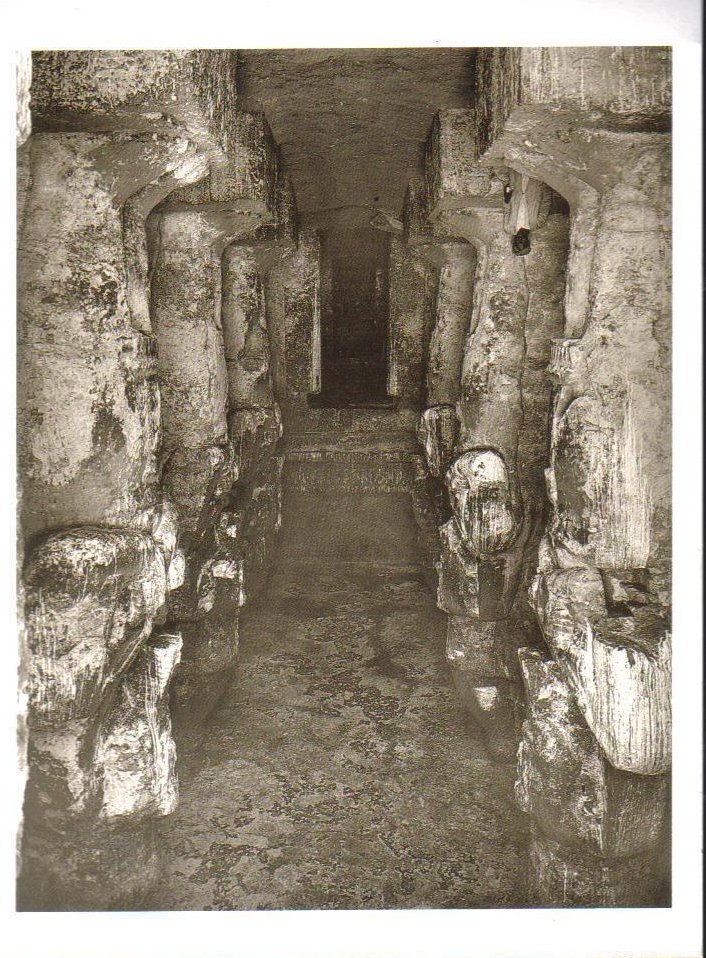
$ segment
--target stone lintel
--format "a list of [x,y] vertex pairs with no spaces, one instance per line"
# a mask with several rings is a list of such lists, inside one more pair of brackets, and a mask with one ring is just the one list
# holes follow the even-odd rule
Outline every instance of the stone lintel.
[[230,146],[229,128],[236,110],[237,50],[143,50],[121,51],[60,50],[33,52],[31,98],[33,124],[36,131],[57,132],[81,131],[100,132],[124,131],[152,133],[184,134],[208,151],[227,151]]
[[441,110],[434,119],[425,150],[426,206],[430,220],[435,220],[443,211],[470,208],[498,208],[502,206],[502,186],[489,170],[478,166],[479,159],[475,111],[466,109]]
[[288,199],[280,194],[287,184],[282,182],[278,152],[265,116],[260,113],[236,113],[232,119],[229,130],[231,146],[229,154],[211,160],[209,176],[195,184],[174,192],[163,205],[164,209],[194,209],[205,212],[221,211],[248,214],[259,218],[257,226],[271,223],[276,225],[288,216]]
[[508,126],[516,124],[521,111],[528,133],[531,129],[530,114],[536,123],[544,118],[551,122],[561,115],[579,126],[589,122],[607,129],[663,129],[668,125],[671,106],[671,53],[668,47],[524,47],[520,48],[480,48],[476,55],[475,107],[478,119],[478,154],[485,154]]

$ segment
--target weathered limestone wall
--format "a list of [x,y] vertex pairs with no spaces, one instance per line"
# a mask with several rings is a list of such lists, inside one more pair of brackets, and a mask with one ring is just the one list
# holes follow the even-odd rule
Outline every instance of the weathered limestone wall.
[[283,434],[282,414],[275,389],[273,358],[276,332],[281,328],[282,317],[277,308],[280,303],[267,301],[274,287],[269,275],[295,254],[296,250],[291,234],[280,230],[277,239],[268,243],[256,242],[252,245],[234,244],[227,250],[223,265],[224,287],[223,315],[229,383],[229,434],[239,450],[241,473],[232,498],[240,534],[239,550],[242,557],[246,595],[250,597],[259,592],[266,573],[266,560],[270,556],[281,521],[283,459],[279,442]]
[[[19,434],[23,626],[28,768],[19,905],[31,908],[128,907],[142,896],[160,870],[154,821],[174,809],[178,794],[168,687],[173,670],[176,739],[214,706],[236,660],[239,608],[260,588],[281,520],[283,427],[304,438],[328,415],[334,445],[345,419],[307,404],[321,386],[321,255],[319,234],[296,229],[296,201],[265,117],[237,111],[236,58],[233,51],[65,51],[34,54],[28,113],[29,69],[21,71],[18,147]],[[397,464],[406,489],[413,460],[401,435],[422,410],[415,507],[438,572],[439,604],[448,614],[447,656],[460,696],[497,756],[517,761],[517,802],[531,822],[531,886],[538,905],[646,905],[667,902],[671,744],[670,531],[670,63],[665,48],[479,49],[474,110],[444,110],[434,120],[425,155],[425,181],[410,184],[402,223],[390,227],[390,392],[399,399],[397,447],[364,449],[350,422],[344,448],[325,455],[357,458],[355,481],[364,489],[386,456]],[[312,451],[301,441],[292,456],[310,465]]]
[[33,134],[21,149],[19,217],[19,457],[25,562],[23,578],[29,773],[26,793],[20,907],[81,908],[130,903],[155,879],[159,863],[154,837],[154,819],[171,811],[178,795],[166,689],[181,652],[181,635],[161,632],[168,591],[179,586],[184,571],[173,508],[160,487],[161,417],[155,342],[150,324],[145,219],[151,208],[171,190],[205,175],[208,155],[219,152],[236,92],[219,95],[231,83],[236,62],[229,52],[37,53],[33,57],[31,100]]
[[[463,368],[456,461],[447,475],[454,518],[442,527],[439,596],[450,617],[448,653],[464,701],[486,730],[492,748],[515,737],[523,714],[516,795],[533,822],[532,880],[535,898],[542,904],[655,904],[668,896],[668,820],[671,711],[669,613],[670,518],[669,259],[669,67],[667,50],[479,50],[476,110],[442,112],[434,123],[427,151],[427,201],[432,227],[467,238],[479,250],[473,312]],[[585,802],[588,768],[596,801]]]
[[[521,697],[516,659],[517,647],[537,635],[525,597],[536,559],[536,552],[546,511],[543,470],[546,461],[551,385],[546,372],[550,356],[550,336],[562,327],[561,309],[568,237],[567,216],[557,213],[535,233],[532,250],[524,257],[515,256],[503,224],[507,214],[482,208],[469,220],[459,214],[453,218],[457,231],[479,245],[479,261],[474,306],[461,378],[461,394],[458,406],[459,429],[454,461],[447,478],[454,517],[443,527],[440,598],[451,614],[448,652],[459,684],[470,685],[463,697],[484,728],[494,750],[513,751]],[[474,583],[473,592],[461,604],[468,621],[461,620],[458,599],[445,593],[458,576],[460,582]],[[501,667],[480,668],[474,646],[492,648]]]
[[[23,529],[30,548],[25,568],[30,730],[23,896],[28,905],[86,907],[134,901],[156,876],[159,864],[151,820],[172,810],[178,797],[167,690],[170,673],[181,658],[174,695],[178,720],[191,710],[190,725],[213,706],[237,654],[237,611],[256,585],[281,520],[281,417],[274,393],[263,290],[268,268],[296,249],[296,202],[264,116],[236,112],[235,53],[216,51],[50,52],[36,55],[32,102],[38,129],[21,152],[20,411]],[[145,715],[130,705],[146,702]]]
[[31,186],[26,203],[19,253],[20,342],[19,379],[20,462],[23,476],[23,527],[27,537],[79,523],[148,528],[157,498],[156,446],[159,438],[159,402],[149,333],[134,327],[129,306],[121,209],[125,200],[170,167],[177,167],[189,147],[184,141],[99,134],[46,134],[37,132],[29,145]]

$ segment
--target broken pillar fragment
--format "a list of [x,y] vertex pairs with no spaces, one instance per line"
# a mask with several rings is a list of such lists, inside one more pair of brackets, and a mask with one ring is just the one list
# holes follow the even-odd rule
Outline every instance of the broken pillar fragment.
[[[650,905],[663,898],[668,883],[669,776],[661,775],[645,776],[615,769],[587,726],[560,665],[536,651],[523,649],[519,652],[528,709],[518,755],[517,801],[521,809],[531,816],[533,826],[531,851],[533,892],[544,905]],[[563,870],[565,881],[559,879]]]

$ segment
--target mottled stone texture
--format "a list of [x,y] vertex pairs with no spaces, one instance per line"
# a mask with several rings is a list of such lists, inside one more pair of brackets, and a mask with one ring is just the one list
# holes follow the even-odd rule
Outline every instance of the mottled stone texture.
[[[348,482],[330,483],[325,492],[287,489],[282,537],[273,561],[271,585],[261,601],[246,605],[241,614],[241,648],[236,679],[198,740],[180,750],[180,803],[175,814],[158,823],[170,863],[162,883],[140,906],[146,910],[474,907],[508,907],[526,905],[525,880],[528,832],[512,803],[512,768],[493,761],[469,731],[444,668],[444,619],[426,586],[407,489],[388,492],[372,488],[351,490],[357,477],[351,474]],[[369,446],[381,440],[381,421],[368,410],[333,411],[348,413]],[[343,443],[348,431],[337,423]]]
[[320,237],[316,230],[304,230],[299,233],[297,248],[288,252],[280,261],[272,264],[265,279],[266,316],[271,350],[272,376],[275,392],[282,405],[285,428],[307,415],[307,396],[321,392],[321,344]]
[[154,819],[174,811],[177,798],[174,743],[165,693],[182,644],[179,635],[155,635],[143,643],[105,698],[97,716],[65,722],[56,728],[39,730],[30,737],[30,772],[25,803],[26,833],[18,903],[20,908],[57,910],[132,906],[158,877],[160,860],[154,833]]
[[566,670],[567,680],[574,692],[580,709],[597,739],[616,768],[644,774],[655,774],[668,771],[671,760],[671,644],[665,609],[651,594],[648,574],[614,575],[588,567],[539,573],[534,585],[533,597],[542,630],[552,652]]
[[226,687],[238,648],[238,611],[248,595],[257,591],[256,579],[270,550],[279,522],[281,464],[269,448],[281,437],[281,417],[274,397],[263,277],[270,266],[293,248],[293,219],[296,207],[291,186],[280,167],[277,150],[265,118],[260,114],[236,114],[229,120],[230,154],[210,161],[209,176],[174,193],[154,211],[149,224],[153,313],[164,408],[164,484],[177,508],[185,553],[184,584],[170,596],[168,615],[184,634],[184,654],[173,697],[178,721],[190,714],[205,717]]
[[471,245],[466,243],[445,243],[438,246],[441,261],[435,310],[435,320],[430,339],[426,373],[427,392],[426,401],[428,406],[455,404],[459,400],[464,347],[471,321],[474,278],[476,263],[475,251]]
[[[471,319],[474,274],[476,266],[475,248],[465,241],[461,242],[436,231],[428,216],[428,200],[419,181],[411,180],[405,199],[404,226],[408,263],[415,264],[426,282],[422,288],[407,285],[409,303],[408,308],[412,318],[423,317],[424,325],[418,332],[406,317],[400,317],[399,325],[406,329],[405,351],[408,356],[414,352],[409,340],[416,342],[426,387],[422,392],[422,403],[426,404],[417,426],[417,437],[424,451],[427,467],[432,478],[426,498],[439,501],[445,498],[441,481],[452,461],[458,435],[458,417],[455,405],[459,397],[464,347]],[[421,505],[422,530],[426,524],[423,515],[429,510]],[[391,283],[391,298],[399,291]],[[438,546],[431,553],[437,558],[439,553]],[[392,306],[391,320],[397,314]]]
[[[665,48],[479,50],[477,56],[476,103],[482,164],[494,167],[505,186],[507,232],[515,234],[530,206],[537,210],[537,231],[530,229],[531,253],[519,261],[528,267],[541,233],[542,199],[539,193],[521,209],[516,190],[535,179],[560,192],[572,207],[563,333],[552,332],[549,372],[555,385],[550,424],[550,451],[544,463],[550,509],[530,597],[553,662],[527,662],[525,684],[530,708],[521,750],[518,795],[535,822],[531,870],[538,898],[552,904],[652,904],[664,900],[671,744],[670,529],[670,225],[669,148],[670,56]],[[552,807],[550,794],[572,795],[577,801]],[[537,456],[531,471],[540,474],[542,459]]]
[[231,410],[244,408],[265,407],[270,408],[274,406],[269,342],[266,321],[263,285],[254,247],[233,244],[225,250],[222,265],[223,286],[222,299],[222,318],[228,385],[228,405]]
[[424,450],[427,467],[432,477],[439,479],[443,478],[451,464],[458,437],[458,431],[459,425],[455,405],[439,405],[426,409],[422,414],[417,431],[418,439]]
[[478,215],[487,230],[488,242],[481,247],[472,325],[462,372],[459,449],[466,451],[487,448],[499,453],[509,477],[509,494],[518,509],[526,514],[542,510],[543,490],[542,468],[546,461],[551,383],[547,375],[552,337],[562,328],[562,303],[568,240],[567,216],[551,216],[544,227],[533,234],[533,249],[527,257],[514,256],[499,213],[482,213]]
[[20,463],[23,477],[23,526],[26,536],[80,522],[146,528],[157,497],[156,451],[159,441],[159,401],[152,339],[133,326],[127,293],[126,263],[120,207],[126,198],[178,161],[182,149],[178,141],[157,141],[120,135],[35,135],[29,143],[31,186],[24,210],[24,225],[20,239],[19,294],[20,319],[19,378]]
[[[173,669],[177,735],[185,742],[233,680],[243,603],[262,589],[282,519],[283,425],[295,427],[287,476],[300,495],[291,518],[308,532],[291,540],[353,563],[369,548],[388,565],[409,563],[408,546],[386,533],[386,522],[405,523],[389,492],[410,491],[424,549],[437,566],[439,607],[448,614],[446,656],[462,705],[504,767],[518,758],[516,799],[530,821],[531,900],[544,905],[652,905],[668,903],[669,770],[671,761],[670,513],[670,55],[657,47],[476,50],[473,110],[456,97],[439,98],[423,161],[397,220],[368,182],[356,210],[378,209],[372,225],[390,231],[389,390],[401,407],[347,424],[341,411],[310,409],[307,397],[320,391],[322,275],[319,233],[299,229],[294,192],[264,114],[237,110],[235,51],[41,51],[18,74],[19,392],[21,500],[28,775],[20,898],[21,908],[129,907],[143,900],[160,869],[154,821],[173,812],[178,796],[168,690]],[[388,679],[398,675],[384,637],[373,658],[388,678],[376,678],[354,707],[378,709],[380,688],[397,709]],[[335,901],[408,903],[408,891],[370,898],[370,889]],[[354,202],[346,191],[366,174],[364,162],[342,172],[341,204]],[[389,74],[390,51],[363,59],[383,82]],[[279,597],[290,607],[322,604],[321,594],[285,594]],[[309,535],[327,497],[332,534]],[[384,602],[360,634],[380,638]],[[409,441],[422,409],[418,432],[428,469]],[[337,68],[335,54],[314,54],[324,72]],[[390,578],[388,602],[410,586]],[[345,629],[360,612],[355,585]],[[365,96],[348,102],[357,119]]]
[[227,379],[220,311],[221,288],[221,251],[227,238],[207,214],[186,212],[156,214],[159,218],[157,227],[158,243],[152,278],[152,310],[157,349],[165,451],[179,448],[217,445],[225,441],[227,433]]
[[[595,131],[588,140],[576,134],[554,138],[562,147],[556,158],[556,178],[576,177],[576,161],[581,156],[588,182],[577,193],[577,210],[570,240],[577,253],[568,263],[584,272],[568,293],[565,336],[553,339],[550,371],[558,386],[553,412],[547,488],[552,509],[534,596],[539,618],[549,643],[563,662],[587,722],[617,767],[649,775],[669,768],[671,723],[669,630],[670,484],[669,208],[669,143],[666,134]],[[566,606],[569,620],[559,625],[554,610]],[[626,711],[628,701],[640,703]],[[545,130],[545,147],[552,134]]]
[[[156,877],[158,858],[151,819],[172,812],[177,794],[174,751],[166,694],[171,671],[179,660],[180,635],[153,633],[154,624],[165,620],[167,594],[184,586],[185,556],[177,546],[177,516],[159,483],[162,424],[157,347],[150,312],[150,264],[145,224],[152,208],[169,193],[202,178],[230,144],[235,102],[233,51],[63,52],[34,54],[31,93],[33,134],[20,151],[19,202],[19,407],[22,528],[26,541],[24,579],[29,748],[20,907],[63,909],[128,906]],[[175,448],[178,414],[170,418],[168,451]],[[225,440],[225,408],[219,434]],[[200,368],[192,347],[192,367]]]
[[496,48],[488,47],[476,51],[475,104],[478,119],[477,136],[479,154],[483,154],[506,127],[516,122],[516,110],[523,107],[541,106],[546,117],[561,111],[573,112],[593,122],[597,119],[630,126],[646,121],[661,123],[671,107],[671,53],[667,47],[610,47]]
[[261,113],[253,114],[236,112],[228,117],[226,129],[227,151],[212,158],[210,166],[210,176],[199,183],[175,192],[170,199],[170,205],[178,206],[182,203],[214,210],[225,204],[224,210],[251,215],[253,228],[262,222],[275,223],[282,216],[286,217],[288,201],[284,196],[278,203],[279,188],[286,189],[279,167],[278,152],[266,119]]
[[[497,635],[527,624],[536,643],[538,636],[529,619],[525,591],[538,567],[529,598],[554,661],[524,656],[525,692],[529,708],[520,755],[518,798],[535,823],[531,867],[537,898],[547,904],[651,904],[663,895],[668,800],[671,722],[669,604],[669,156],[668,127],[670,57],[665,49],[562,50],[478,50],[476,115],[450,110],[437,116],[426,153],[426,199],[410,190],[405,213],[408,236],[424,236],[424,202],[435,228],[466,237],[479,248],[473,315],[464,361],[459,412],[458,456],[447,477],[454,518],[442,527],[439,597],[451,617],[448,652],[466,707],[478,715],[482,696],[490,714],[500,699]],[[438,470],[438,423],[430,418],[419,432]],[[503,578],[492,560],[513,555],[517,573]],[[495,182],[503,189],[504,214],[487,208]],[[571,206],[571,231],[561,202],[549,187],[560,192]],[[492,187],[484,196],[479,177],[484,170]]]
[[418,409],[426,402],[426,365],[431,333],[434,325],[436,296],[439,270],[414,248],[403,242],[401,238],[393,236],[390,242],[389,265],[389,321],[388,394],[397,397],[400,404]]
[[203,148],[229,150],[231,146],[231,124],[237,101],[236,78],[237,51],[233,50],[152,50],[102,51],[38,51],[33,54],[32,110],[37,130],[63,131],[67,130],[163,132],[174,133],[174,124],[185,129],[190,137]]
[[589,852],[608,858],[628,858],[662,847],[668,825],[669,776],[648,776],[631,774],[615,769],[588,728],[558,662],[542,658],[539,652],[524,649],[519,652],[528,708],[520,744],[516,793],[520,807],[530,814],[543,831],[558,841],[581,845]]
[[32,726],[52,727],[75,718],[86,718],[95,708],[104,688],[150,633],[154,617],[165,601],[167,589],[167,562],[172,559],[160,549],[151,536],[132,531],[95,529],[85,526],[72,531],[50,535],[29,554],[25,571],[27,636],[30,652],[29,683],[30,722]]
[[[517,668],[501,676],[488,658],[539,638],[526,597],[546,510],[544,471],[549,456],[548,437],[552,383],[548,374],[552,340],[563,328],[563,303],[568,242],[568,216],[552,215],[552,191],[532,178],[518,178],[513,170],[492,171],[479,165],[477,120],[473,111],[442,111],[435,119],[426,148],[426,195],[414,183],[408,192],[404,213],[407,241],[431,250],[434,237],[447,239],[439,246],[465,258],[464,269],[441,276],[435,328],[427,372],[431,407],[425,412],[418,431],[432,476],[445,471],[453,518],[442,526],[439,570],[439,604],[451,616],[453,636],[466,635],[462,655],[450,639],[449,659],[463,702],[486,733],[487,744],[498,756],[511,757],[518,737],[522,695]],[[531,230],[531,244],[520,258],[513,247],[519,228]],[[449,328],[445,294],[453,287],[464,292],[448,303],[456,324]]]
[[[115,826],[110,808],[100,817],[99,789],[108,789],[112,771],[100,772],[96,751],[100,734],[116,719],[114,702],[132,661],[146,648],[155,619],[162,614],[167,592],[181,582],[183,556],[177,549],[173,518],[159,486],[160,403],[149,317],[138,307],[147,301],[144,239],[137,241],[146,210],[178,182],[188,182],[199,168],[194,148],[182,138],[125,133],[35,133],[25,147],[29,162],[19,244],[19,409],[23,531],[29,543],[25,572],[25,624],[28,649],[29,767],[20,900],[27,907],[81,907],[125,899],[155,877],[149,825],[133,824],[147,813],[162,814],[148,794],[165,763],[154,750],[129,693],[119,720],[131,750],[121,749],[121,774],[133,779],[132,803]],[[115,881],[99,892],[89,863],[97,858],[115,873]],[[158,724],[162,752],[174,750],[164,706]],[[134,856],[117,863],[114,853],[133,841]]]
[[[552,385],[547,373],[552,338],[562,327],[562,303],[568,239],[567,216],[554,215],[532,233],[532,248],[526,257],[514,256],[503,212],[480,209],[444,215],[445,226],[477,244],[478,256],[473,306],[459,386],[456,459],[446,476],[454,518],[442,528],[440,596],[442,607],[458,618],[465,616],[468,634],[484,635],[492,623],[503,621],[503,643],[510,648],[535,639],[537,633],[525,595],[532,576],[546,503],[543,471],[548,458],[548,429]],[[521,693],[517,672],[498,681],[496,675],[475,671],[472,682],[466,667],[464,702],[475,702],[474,714],[486,731],[489,745],[498,753],[511,754],[519,725]],[[466,653],[466,663],[473,661],[473,643]]]
[[669,867],[666,854],[659,856],[662,860],[657,868],[653,855],[642,855],[624,859],[603,859],[574,846],[559,842],[534,827],[529,852],[529,897],[538,903],[552,907],[669,907],[670,901],[669,885],[664,876]]
[[473,203],[478,206],[498,205],[498,189],[489,172],[478,167],[478,149],[476,115],[474,110],[451,109],[438,112],[435,118],[427,141],[424,164],[426,187],[426,203],[431,215],[435,216],[443,210],[468,207],[469,196],[473,198]]

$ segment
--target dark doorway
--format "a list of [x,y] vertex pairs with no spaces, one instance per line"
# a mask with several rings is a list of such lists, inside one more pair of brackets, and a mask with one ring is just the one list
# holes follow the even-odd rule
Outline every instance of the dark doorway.
[[317,403],[329,406],[368,406],[391,405],[392,401],[387,394],[388,285],[389,241],[387,233],[367,228],[330,229],[322,236],[322,390]]

